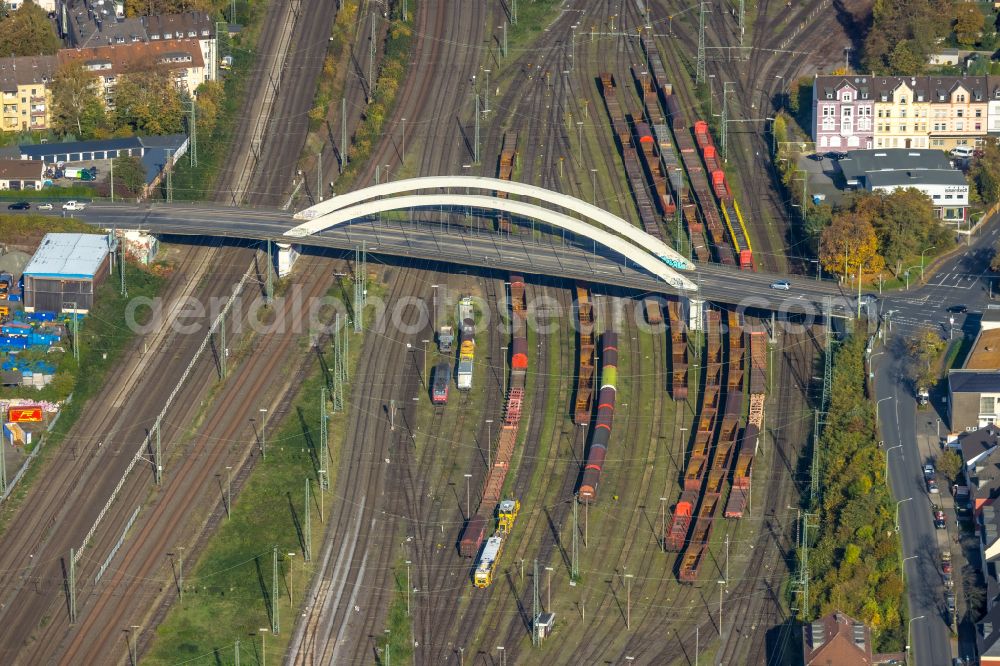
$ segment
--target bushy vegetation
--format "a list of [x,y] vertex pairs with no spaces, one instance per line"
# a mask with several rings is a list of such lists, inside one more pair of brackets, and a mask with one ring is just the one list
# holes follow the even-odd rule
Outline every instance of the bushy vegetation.
[[859,335],[847,338],[834,355],[831,401],[820,440],[821,498],[812,510],[818,513],[816,537],[809,558],[812,580],[811,606],[805,614],[812,619],[838,609],[873,626],[876,644],[880,651],[902,651],[905,638],[905,610],[899,564],[900,544],[894,529],[894,509],[884,474],[884,454],[879,450],[874,411],[864,389],[864,338]]
[[413,37],[412,22],[417,10],[416,2],[410,1],[408,19],[405,23],[398,17],[393,20],[385,42],[383,59],[376,80],[375,90],[370,103],[363,114],[362,120],[353,137],[349,152],[349,162],[335,184],[337,192],[344,192],[350,188],[359,171],[365,164],[374,146],[381,137],[383,126],[393,107],[399,87],[407,72],[411,54]]
[[865,70],[879,74],[915,75],[922,73],[929,54],[937,47],[937,41],[949,35],[956,7],[965,3],[953,3],[949,0],[876,0],[872,12],[872,22],[865,40],[862,60]]
[[17,10],[7,13],[0,7],[0,53],[4,57],[50,55],[55,54],[60,47],[60,41],[55,31],[54,26],[43,9],[33,2],[23,2]]

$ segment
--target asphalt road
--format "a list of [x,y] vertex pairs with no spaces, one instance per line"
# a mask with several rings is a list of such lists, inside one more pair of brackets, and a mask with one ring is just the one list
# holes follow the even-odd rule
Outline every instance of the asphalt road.
[[[486,232],[460,232],[456,226],[357,223],[309,237],[306,243],[318,246],[353,249],[365,241],[369,250],[375,254],[523,271],[529,273],[594,281],[647,292],[672,293],[673,289],[646,273],[620,263],[621,257],[603,254],[599,246],[595,255],[588,245],[564,245],[554,239],[549,243],[526,242],[517,236],[506,237]],[[84,221],[97,225],[144,229],[158,233],[284,240],[281,235],[296,223],[288,212],[196,205],[147,206],[94,204],[74,214]],[[850,314],[855,301],[835,283],[804,278],[738,270],[712,264],[699,266],[693,277],[705,299],[717,302],[784,312],[818,312],[826,298],[834,299],[837,314]],[[791,289],[787,291],[772,290],[769,285],[778,278],[790,281]]]
[[[894,500],[899,502],[899,521],[904,557],[918,556],[905,563],[910,618],[923,618],[913,620],[910,642],[916,664],[931,666],[949,664],[952,656],[944,589],[939,569],[940,550],[931,512],[931,499],[924,486],[921,470],[927,452],[918,448],[917,409],[913,388],[903,373],[902,359],[892,353],[894,340],[926,330],[936,331],[946,338],[952,325],[956,335],[975,335],[975,320],[966,328],[966,315],[950,315],[945,309],[953,305],[966,305],[970,312],[983,311],[989,299],[988,263],[1000,229],[994,221],[971,245],[961,249],[928,272],[927,285],[895,294],[883,302],[883,315],[890,314],[891,330],[884,353],[874,355],[876,399],[885,400],[879,412],[884,451],[901,444],[901,449],[889,452],[890,483]],[[961,655],[972,654],[967,640],[962,641]],[[951,545],[953,556],[957,554],[957,545]]]

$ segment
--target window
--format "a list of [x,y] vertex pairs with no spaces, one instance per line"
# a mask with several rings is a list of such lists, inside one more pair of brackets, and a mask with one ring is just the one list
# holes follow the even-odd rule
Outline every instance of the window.
[[978,108],[975,111],[975,117],[977,118],[981,118],[982,116],[982,110]]
[[940,200],[941,196],[942,195],[936,194],[934,194],[932,198],[935,200]]
[[831,131],[835,129],[835,119],[832,117],[824,117],[822,123],[822,129],[825,131]]
[[966,102],[966,95],[964,94],[960,94],[958,95],[957,96],[957,102],[962,103]]
[[980,414],[989,415],[995,414],[995,399],[992,397],[980,397]]
[[962,121],[956,121],[955,124],[955,131],[964,131],[964,122]]
[[907,113],[906,109],[902,109],[900,113],[900,117],[902,118],[906,118],[907,117]]
[[977,131],[981,131],[982,127],[982,123],[980,122],[976,122],[974,125],[975,130]]
[[901,133],[905,133],[907,130],[907,125],[905,124],[900,124],[899,127],[899,132]]
[[944,143],[944,139],[932,139],[931,142],[931,146],[936,147],[943,147]]
[[852,100],[852,96],[850,92],[844,92],[842,96],[842,100],[845,102],[851,102]]
[[960,118],[964,117],[964,110],[962,109],[957,109],[956,111],[956,115],[959,119]]
[[907,101],[906,97],[901,97],[899,103],[904,105],[908,102]]
[[878,118],[882,118],[883,116],[883,110],[879,108],[877,116]]
[[953,199],[953,195],[951,194],[945,194],[945,197],[943,197],[947,200],[949,200]]

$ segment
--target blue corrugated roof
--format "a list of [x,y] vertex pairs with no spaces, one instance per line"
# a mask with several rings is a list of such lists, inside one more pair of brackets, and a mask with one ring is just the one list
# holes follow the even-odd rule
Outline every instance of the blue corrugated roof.
[[23,144],[19,146],[22,155],[26,159],[41,159],[58,154],[126,149],[143,147],[139,138],[135,137],[116,138],[104,140],[97,140],[39,144]]

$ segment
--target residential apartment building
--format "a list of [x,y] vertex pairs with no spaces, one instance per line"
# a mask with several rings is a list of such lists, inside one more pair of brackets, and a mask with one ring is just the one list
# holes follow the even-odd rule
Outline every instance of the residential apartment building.
[[813,99],[813,135],[817,149],[869,148],[936,149],[948,151],[958,146],[978,146],[992,126],[1000,133],[1000,77],[970,76],[931,76],[909,77],[879,76],[818,76],[814,78]]
[[218,69],[217,43],[214,23],[208,13],[193,11],[177,14],[125,18],[120,3],[116,5],[109,0],[62,0],[59,16],[60,29],[69,47],[82,48],[140,43],[158,43],[197,40],[206,72],[206,80],[216,80]]
[[16,132],[48,129],[51,119],[50,110],[51,94],[49,87],[55,72],[57,61],[55,56],[0,58],[0,131],[9,131]]
[[871,77],[828,76],[818,77],[814,80],[813,95],[813,136],[817,150],[829,148],[854,148],[869,149],[873,147],[873,122],[874,100],[872,96]]
[[5,6],[11,11],[16,11],[26,2],[30,1],[39,6],[47,12],[51,13],[55,11],[56,7],[56,0],[4,0],[1,4]]
[[175,84],[180,90],[193,96],[197,87],[207,79],[201,48],[196,40],[173,40],[151,43],[138,42],[96,47],[60,50],[57,56],[60,64],[76,61],[82,63],[85,69],[96,74],[101,90],[101,97],[109,108],[114,107],[114,90],[120,75],[154,66],[167,69],[172,73]]

